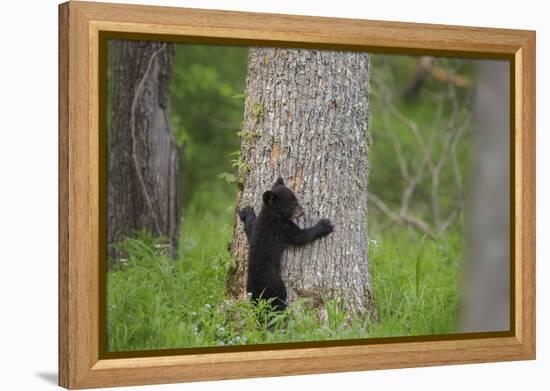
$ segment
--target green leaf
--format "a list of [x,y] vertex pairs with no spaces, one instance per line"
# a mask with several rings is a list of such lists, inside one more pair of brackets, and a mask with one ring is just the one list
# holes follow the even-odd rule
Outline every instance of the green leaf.
[[230,173],[225,172],[223,173],[218,174],[218,179],[223,179],[228,183],[234,183],[238,180],[237,179],[235,175]]

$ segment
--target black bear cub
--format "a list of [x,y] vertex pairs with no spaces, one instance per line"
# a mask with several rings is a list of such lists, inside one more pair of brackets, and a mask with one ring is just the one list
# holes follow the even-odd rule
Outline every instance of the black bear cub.
[[299,246],[304,245],[329,234],[333,231],[333,227],[329,219],[322,219],[313,227],[306,229],[301,229],[290,219],[300,217],[305,213],[299,204],[293,191],[285,186],[284,180],[280,176],[271,188],[263,194],[263,205],[260,213],[257,218],[252,207],[245,207],[239,211],[239,215],[244,224],[245,230],[249,245],[247,287],[247,291],[251,296],[252,300],[273,298],[272,305],[279,312],[286,308],[287,291],[281,276],[281,261],[284,249],[288,245]]

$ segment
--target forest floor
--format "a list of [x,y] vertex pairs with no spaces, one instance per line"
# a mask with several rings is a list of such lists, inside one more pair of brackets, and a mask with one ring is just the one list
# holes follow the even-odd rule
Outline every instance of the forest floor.
[[372,233],[369,242],[369,261],[376,306],[379,316],[377,320],[347,314],[335,300],[326,300],[327,314],[323,316],[306,302],[296,302],[283,313],[272,316],[267,305],[252,306],[250,302],[228,300],[225,294],[225,278],[230,262],[227,246],[231,239],[234,211],[225,208],[223,200],[218,200],[219,207],[205,211],[198,202],[186,207],[180,245],[180,257],[176,261],[168,258],[161,243],[144,233],[122,243],[129,256],[117,269],[107,273],[107,329],[108,351],[120,351],[309,341],[446,334],[455,332],[460,291],[460,276],[463,248],[462,235],[449,233],[437,240],[426,239],[399,226],[377,233]]

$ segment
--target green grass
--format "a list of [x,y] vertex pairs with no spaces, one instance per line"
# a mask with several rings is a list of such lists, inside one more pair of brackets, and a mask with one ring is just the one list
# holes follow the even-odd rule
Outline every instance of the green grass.
[[326,300],[327,315],[320,317],[317,309],[304,302],[295,303],[282,314],[270,314],[270,307],[264,302],[255,307],[248,301],[241,302],[228,300],[224,293],[225,277],[230,261],[227,246],[231,238],[233,211],[221,208],[207,213],[193,202],[187,210],[183,223],[179,260],[169,260],[161,244],[142,231],[137,238],[126,240],[122,245],[128,254],[127,261],[115,270],[108,272],[107,285],[107,334],[109,351],[195,347],[362,338],[450,333],[455,331],[460,263],[462,248],[459,235],[450,235],[436,242],[404,234],[403,229],[390,231],[369,243],[369,257],[375,300],[380,319],[375,323],[365,318],[348,316],[336,300]]
[[379,240],[371,240],[369,244],[369,252],[375,299],[380,319],[369,331],[368,337],[377,337],[445,334],[455,332],[460,291],[460,276],[463,248],[461,235],[450,234],[436,241],[425,238],[405,235],[398,228],[392,232],[388,232]]

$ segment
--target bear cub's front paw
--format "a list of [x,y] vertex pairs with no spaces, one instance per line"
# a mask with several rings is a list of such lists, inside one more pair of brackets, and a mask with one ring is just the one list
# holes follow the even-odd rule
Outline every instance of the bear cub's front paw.
[[252,207],[248,206],[239,211],[239,216],[242,222],[246,222],[246,220],[250,217],[254,216],[254,211]]
[[333,226],[330,220],[328,219],[321,219],[317,224],[317,226],[321,235],[325,236],[333,232]]

